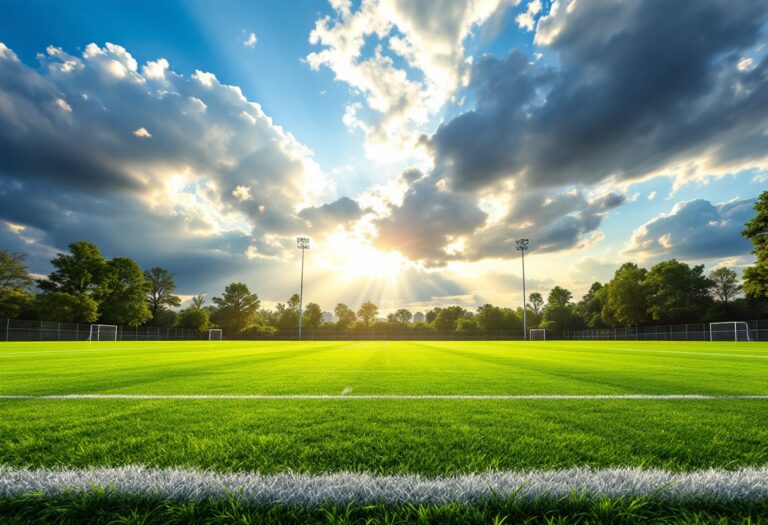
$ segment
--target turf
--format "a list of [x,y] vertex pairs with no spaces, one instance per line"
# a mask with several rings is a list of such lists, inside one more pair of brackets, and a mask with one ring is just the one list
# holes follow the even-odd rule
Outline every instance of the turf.
[[[17,466],[180,466],[218,470],[333,472],[343,470],[434,475],[502,469],[562,468],[574,466],[647,466],[676,470],[763,465],[768,462],[768,400],[391,400],[206,399],[196,400],[5,400],[0,400],[0,463]],[[524,343],[504,342],[201,342],[133,342],[129,343],[8,343],[0,346],[0,395],[93,394],[340,394],[346,389],[350,396],[369,394],[665,394],[768,395],[768,345],[723,343],[569,342]]]

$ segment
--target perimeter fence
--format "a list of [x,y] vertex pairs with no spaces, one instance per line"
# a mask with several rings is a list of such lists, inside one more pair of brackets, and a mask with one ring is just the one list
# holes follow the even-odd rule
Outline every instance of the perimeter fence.
[[[1,319],[0,324],[0,341],[86,341],[90,340],[91,324],[7,319]],[[180,328],[152,327],[153,326],[134,327],[118,326],[117,333],[117,341],[164,340],[205,340],[209,338],[208,332],[200,332],[196,330]]]
[[[567,340],[642,340],[657,341],[661,340],[676,341],[710,341],[710,323],[689,323],[685,324],[646,326],[579,330],[565,330],[562,337]],[[716,341],[724,341],[737,339],[741,341],[768,341],[768,320],[751,320],[749,321],[739,321],[739,323],[747,323],[747,328],[741,324],[734,329],[733,325],[725,329],[723,324],[714,331]],[[741,335],[749,334],[748,338]]]

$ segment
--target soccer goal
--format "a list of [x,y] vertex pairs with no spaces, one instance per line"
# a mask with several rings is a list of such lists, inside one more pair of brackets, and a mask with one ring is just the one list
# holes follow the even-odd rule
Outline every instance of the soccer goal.
[[711,341],[751,341],[748,322],[738,321],[736,322],[714,322],[709,324],[710,338]]
[[94,324],[90,326],[89,341],[117,341],[118,329],[117,325]]
[[529,332],[529,340],[546,340],[546,329],[530,329]]
[[209,332],[209,340],[213,341],[214,340],[218,340],[218,341],[222,340],[222,330],[220,329],[210,329]]

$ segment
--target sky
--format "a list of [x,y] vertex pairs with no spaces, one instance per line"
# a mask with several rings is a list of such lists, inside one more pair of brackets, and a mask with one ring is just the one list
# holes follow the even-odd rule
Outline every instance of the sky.
[[355,306],[372,299],[384,314],[402,306],[418,311],[449,303],[471,308],[487,303],[514,307],[522,303],[521,259],[514,240],[527,237],[526,290],[545,293],[557,283],[580,297],[593,281],[608,281],[619,264],[629,261],[648,266],[667,258],[739,270],[752,262],[749,243],[740,235],[757,196],[768,187],[768,4],[751,0],[708,0],[671,6],[667,0],[431,0],[378,0],[53,2],[0,0],[0,249],[27,253],[31,272],[48,274],[51,259],[75,240],[95,241],[107,257],[130,256],[145,268],[160,266],[174,272],[183,299],[202,292],[210,299],[231,282],[245,282],[269,307],[298,291],[300,263],[295,237],[307,234],[312,240],[305,261],[305,298],[330,311],[338,301]]

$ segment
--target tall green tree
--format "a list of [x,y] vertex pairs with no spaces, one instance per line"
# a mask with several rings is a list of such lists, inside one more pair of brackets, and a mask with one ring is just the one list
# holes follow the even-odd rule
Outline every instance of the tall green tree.
[[38,281],[38,287],[45,292],[60,292],[74,295],[83,294],[99,302],[106,293],[110,270],[107,259],[103,256],[95,244],[87,241],[78,241],[69,244],[70,254],[59,253],[51,262],[55,270],[45,279]]
[[720,302],[726,305],[743,289],[739,283],[738,273],[725,267],[721,267],[714,270],[709,274],[710,290],[714,297]]
[[441,308],[437,316],[434,321],[434,325],[438,332],[447,333],[453,331],[457,328],[457,322],[467,314],[466,310],[458,306],[450,306],[448,307]]
[[73,293],[57,292],[53,291],[40,294],[35,297],[34,307],[37,311],[40,318],[44,320],[55,320],[61,322],[73,322],[92,323],[97,321],[99,317],[98,308],[98,303],[91,297],[83,293]]
[[413,314],[409,310],[404,308],[400,308],[394,312],[393,318],[397,322],[404,325],[408,325],[413,317]]
[[474,319],[478,328],[485,332],[497,332],[503,329],[504,325],[504,314],[501,308],[495,306],[490,304],[486,304],[477,308],[477,312]]
[[602,310],[605,303],[607,291],[607,287],[603,286],[600,282],[594,282],[587,293],[583,296],[581,301],[577,304],[577,310],[579,314],[583,319],[587,327],[592,328],[602,328],[607,326],[602,317]]
[[177,326],[181,328],[190,329],[202,332],[209,330],[210,326],[211,326],[208,311],[203,308],[196,308],[193,306],[184,309],[178,314],[177,321]]
[[529,295],[529,307],[534,313],[538,318],[541,314],[544,303],[544,300],[541,294],[542,293],[534,292]]
[[20,253],[12,253],[0,249],[0,318],[15,318],[32,303],[32,297],[28,289],[34,282],[29,273],[25,262],[26,254]]
[[573,296],[571,292],[568,290],[559,286],[554,286],[551,290],[548,296],[547,301],[547,307],[554,308],[561,307],[565,307],[569,305]]
[[613,278],[607,285],[607,291],[601,316],[605,322],[611,325],[618,324],[636,326],[645,322],[648,317],[647,311],[648,299],[644,281],[647,271],[634,263],[624,263],[615,273]]
[[746,227],[742,234],[753,242],[753,253],[756,257],[755,265],[745,268],[743,275],[743,290],[749,297],[761,299],[768,298],[768,191],[763,191],[759,197],[754,207],[756,214],[750,221],[746,223]]
[[173,274],[166,269],[159,267],[154,267],[144,272],[144,276],[145,280],[148,284],[147,293],[147,299],[151,313],[153,319],[157,317],[158,312],[164,308],[178,307],[181,302],[180,298],[174,294],[176,289],[176,285]]
[[664,323],[674,323],[691,322],[699,320],[703,315],[711,301],[708,291],[711,283],[704,274],[704,266],[700,265],[692,267],[685,263],[673,259],[656,263],[646,275],[644,281],[644,287],[648,294],[647,312],[653,321]]
[[363,322],[366,327],[370,327],[371,323],[375,320],[376,316],[378,313],[378,308],[375,304],[370,301],[367,301],[360,306],[357,313],[358,318]]
[[337,327],[343,330],[348,328],[354,324],[356,320],[356,314],[350,307],[343,303],[338,303],[334,310],[335,315],[337,319]]
[[121,325],[136,326],[140,325],[152,318],[152,314],[146,300],[148,285],[145,279],[144,274],[138,264],[130,258],[119,257],[111,260],[108,264],[107,292],[100,306],[100,319],[108,323]]
[[203,294],[200,294],[193,297],[192,296],[191,303],[191,307],[195,309],[203,309],[203,308],[205,304],[205,298]]
[[302,321],[303,328],[310,329],[318,329],[322,323],[322,310],[318,303],[311,302],[306,305],[303,312]]
[[543,321],[542,326],[549,331],[559,335],[563,330],[577,328],[576,315],[571,301],[572,297],[572,292],[559,286],[554,286],[548,295],[547,303],[543,310]]
[[251,293],[247,286],[243,283],[231,283],[225,289],[221,297],[214,297],[212,300],[216,307],[214,321],[219,325],[228,333],[233,334],[239,333],[250,325],[254,321],[260,305],[260,299],[255,293]]

